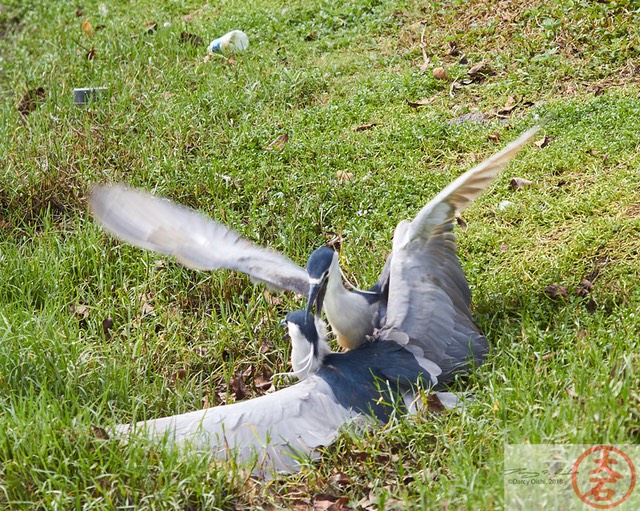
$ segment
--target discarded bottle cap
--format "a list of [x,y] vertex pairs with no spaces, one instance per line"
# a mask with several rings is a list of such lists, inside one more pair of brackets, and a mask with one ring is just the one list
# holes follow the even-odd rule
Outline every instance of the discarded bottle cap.
[[208,49],[210,53],[221,52],[232,52],[244,50],[248,47],[249,43],[248,36],[243,32],[238,30],[234,30],[212,41],[209,46]]
[[74,105],[82,105],[87,104],[91,100],[95,100],[100,98],[104,96],[109,88],[106,87],[98,87],[94,88],[74,88]]

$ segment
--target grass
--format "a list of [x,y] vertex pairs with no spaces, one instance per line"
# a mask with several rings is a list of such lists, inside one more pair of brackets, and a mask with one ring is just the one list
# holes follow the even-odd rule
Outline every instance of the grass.
[[[640,101],[640,12],[633,1],[522,2],[362,0],[347,3],[262,0],[208,3],[199,0],[86,2],[8,0],[0,8],[0,222],[0,507],[8,509],[242,509],[307,508],[316,494],[346,496],[345,506],[364,509],[502,509],[504,443],[637,443],[640,439],[639,347],[640,209]],[[344,435],[304,472],[266,484],[247,479],[242,467],[227,466],[203,456],[186,456],[103,438],[100,428],[137,418],[174,414],[236,399],[228,383],[243,374],[249,398],[259,394],[258,376],[286,369],[289,353],[277,325],[287,311],[302,305],[294,296],[271,296],[239,274],[193,272],[105,236],[86,212],[86,191],[95,181],[125,181],[200,209],[257,242],[284,252],[302,265],[311,250],[340,234],[344,269],[355,284],[372,285],[383,263],[397,221],[411,216],[451,179],[503,146],[540,117],[549,119],[543,134],[553,138],[545,148],[527,147],[483,197],[462,215],[468,227],[458,232],[460,257],[472,288],[474,317],[493,345],[490,359],[457,388],[472,392],[476,400],[461,412],[403,418],[362,438]],[[232,59],[205,57],[205,47],[179,42],[183,30],[209,40],[237,27],[247,31],[252,46]],[[73,87],[109,86],[109,96],[84,108],[71,105]],[[470,81],[469,68],[483,60],[491,73]],[[18,112],[25,94],[40,87],[45,93],[33,93],[28,116]],[[290,139],[280,151],[263,149],[284,132]],[[512,177],[528,178],[532,186],[514,191],[508,186]],[[552,283],[566,288],[567,296],[552,297],[544,290]],[[484,112],[485,123],[463,122],[460,115]],[[595,285],[584,297],[575,292],[585,277]],[[430,70],[444,65],[450,79],[436,81]],[[432,98],[431,104],[414,110],[405,101]],[[353,173],[351,181],[339,182],[337,171]],[[85,19],[94,27],[92,36],[80,29]],[[490,114],[515,103],[498,117]]]

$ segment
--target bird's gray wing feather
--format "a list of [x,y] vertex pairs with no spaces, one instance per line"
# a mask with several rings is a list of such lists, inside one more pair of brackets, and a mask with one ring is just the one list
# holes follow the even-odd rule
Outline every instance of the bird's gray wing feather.
[[289,472],[298,470],[302,458],[314,457],[316,448],[332,443],[341,427],[360,415],[339,404],[329,385],[321,377],[313,376],[290,387],[250,400],[135,424],[115,426],[116,433],[123,435],[139,432],[153,440],[166,440],[179,446],[189,446],[198,450],[209,450],[218,458],[235,457],[237,461],[244,463],[256,462],[253,473],[268,477],[274,470]]
[[179,262],[188,267],[201,270],[230,269],[246,273],[254,280],[264,282],[273,288],[290,290],[302,295],[308,295],[308,276],[305,270],[281,254],[258,246],[243,238],[235,231],[208,218],[196,211],[142,191],[128,188],[122,185],[108,186],[95,186],[90,197],[90,204],[93,214],[109,232],[121,239],[139,247],[175,257]]
[[540,127],[535,126],[524,133],[514,141],[510,143],[502,150],[460,176],[447,186],[417,214],[407,230],[402,240],[398,240],[399,243],[406,244],[419,237],[429,236],[430,232],[434,227],[453,220],[455,212],[465,208],[483,192],[496,176],[535,134],[539,131]]
[[473,361],[480,363],[488,351],[488,343],[473,322],[470,310],[470,290],[458,259],[453,229],[456,211],[465,207],[483,191],[497,174],[538,131],[537,127],[527,131],[504,149],[453,181],[418,213],[414,220],[401,222],[396,229],[392,252],[386,266],[388,296],[385,322],[378,335],[423,350],[424,356],[443,368],[439,379],[440,383],[447,383],[456,371]]

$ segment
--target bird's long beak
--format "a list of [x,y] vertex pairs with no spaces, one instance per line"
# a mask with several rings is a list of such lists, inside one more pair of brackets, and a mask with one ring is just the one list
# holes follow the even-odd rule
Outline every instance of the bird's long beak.
[[308,297],[307,310],[306,308],[307,313],[311,313],[311,310],[314,304],[316,305],[315,317],[318,318],[320,317],[322,310],[323,303],[326,290],[326,281],[322,281],[317,283],[311,283],[310,285]]

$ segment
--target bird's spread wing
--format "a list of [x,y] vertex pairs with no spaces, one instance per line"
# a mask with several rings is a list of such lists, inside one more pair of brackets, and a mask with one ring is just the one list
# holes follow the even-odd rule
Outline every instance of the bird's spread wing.
[[308,277],[305,270],[281,254],[258,246],[240,236],[237,232],[208,218],[196,211],[157,197],[145,192],[128,188],[122,185],[108,186],[95,186],[91,195],[90,202],[92,212],[107,230],[119,238],[139,247],[173,256],[181,263],[188,267],[201,270],[222,269],[232,269],[248,274],[252,279],[263,282],[273,288],[290,290],[306,296],[308,292]]
[[423,354],[442,368],[441,383],[449,382],[456,371],[466,366],[470,361],[481,362],[488,351],[488,343],[473,322],[470,311],[470,290],[458,259],[453,228],[456,211],[465,207],[483,191],[497,174],[538,131],[537,127],[527,131],[504,149],[453,181],[419,212],[413,221],[400,223],[395,232],[392,252],[383,273],[385,280],[382,284],[388,294],[386,316],[378,335],[422,350]]
[[429,236],[431,229],[438,225],[453,221],[455,212],[465,208],[483,192],[496,176],[535,134],[539,131],[540,127],[536,126],[528,130],[514,141],[510,143],[502,150],[460,176],[447,186],[417,214],[400,240],[394,240],[394,243],[406,244],[417,238]]
[[137,433],[148,436],[152,440],[166,440],[171,444],[209,451],[219,458],[234,457],[240,463],[255,463],[254,474],[269,478],[276,471],[295,472],[305,459],[316,457],[315,449],[330,444],[336,437],[341,427],[360,416],[352,410],[346,408],[338,403],[328,383],[318,376],[312,376],[304,381],[270,394],[246,401],[134,424],[115,426],[116,433],[122,435]]

